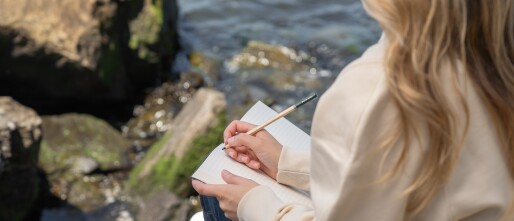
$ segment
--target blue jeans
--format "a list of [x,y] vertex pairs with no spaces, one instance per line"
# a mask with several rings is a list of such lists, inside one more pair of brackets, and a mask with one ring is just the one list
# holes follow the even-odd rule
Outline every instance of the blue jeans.
[[207,221],[229,221],[231,220],[226,217],[225,217],[224,213],[221,209],[218,201],[215,197],[200,195],[201,204],[203,208],[203,212],[204,220]]

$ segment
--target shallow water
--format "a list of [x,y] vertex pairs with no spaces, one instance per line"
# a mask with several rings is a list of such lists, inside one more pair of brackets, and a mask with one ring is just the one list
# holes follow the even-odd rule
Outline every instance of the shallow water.
[[180,10],[180,25],[182,37],[187,48],[205,51],[206,50],[224,56],[229,56],[240,50],[248,40],[258,40],[271,43],[277,43],[296,48],[304,48],[310,42],[329,44],[337,49],[342,49],[347,45],[357,44],[361,50],[376,40],[379,34],[378,24],[368,17],[363,9],[360,0],[329,0],[325,1],[313,0],[240,0],[236,1],[228,0],[179,0]]
[[[229,106],[241,106],[245,97],[240,95],[241,85],[250,85],[252,90],[258,90],[263,91],[265,96],[273,97],[274,103],[273,108],[279,111],[309,95],[314,92],[322,94],[336,77],[341,69],[360,54],[369,46],[376,42],[381,32],[376,22],[369,17],[363,9],[360,0],[330,0],[324,1],[308,0],[179,0],[180,10],[180,27],[181,42],[184,47],[185,51],[178,59],[175,69],[179,70],[187,68],[182,61],[186,60],[185,54],[192,51],[199,51],[207,55],[216,57],[223,60],[225,64],[221,71],[221,79],[216,86],[226,93]],[[254,40],[276,45],[283,45],[299,53],[307,54],[309,58],[307,74],[293,71],[287,72],[267,68],[246,70],[232,70],[227,63],[231,58],[242,50],[248,42]],[[264,82],[269,82],[269,77],[277,76],[278,73],[321,83],[321,86],[310,87],[297,83],[302,81],[294,81],[294,85],[284,88],[272,88]],[[306,131],[310,131],[310,123],[315,107],[315,100],[313,104],[307,105],[287,117]]]

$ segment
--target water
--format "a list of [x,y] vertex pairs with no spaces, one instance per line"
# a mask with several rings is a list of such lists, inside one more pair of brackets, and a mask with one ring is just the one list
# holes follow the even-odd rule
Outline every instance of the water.
[[[221,79],[216,86],[226,94],[229,103],[232,107],[243,106],[246,95],[241,95],[242,90],[263,92],[265,97],[273,97],[273,108],[279,111],[314,92],[322,94],[346,64],[357,57],[369,46],[377,41],[381,32],[377,23],[366,14],[359,0],[330,0],[324,1],[312,0],[179,0],[180,14],[180,27],[181,42],[185,50],[178,60],[185,60],[185,54],[192,51],[198,51],[225,61],[221,72]],[[252,68],[231,70],[230,59],[240,52],[251,41],[258,41],[276,45],[283,45],[293,50],[298,54],[307,54],[308,60],[299,62],[310,67],[292,70],[282,70],[274,68]],[[315,102],[287,117],[306,131],[310,131],[310,120],[314,112]],[[277,86],[276,81],[283,82],[292,77],[291,85]],[[177,70],[187,68],[178,62]],[[303,84],[311,80],[314,84]]]
[[248,40],[258,40],[271,43],[276,43],[297,48],[304,48],[309,42],[313,41],[320,44],[325,43],[332,46],[336,49],[341,49],[349,45],[356,44],[361,50],[377,39],[379,34],[379,29],[377,24],[367,16],[359,0],[345,0],[341,1],[331,0],[325,1],[311,0],[195,0],[179,0],[180,12],[180,24],[181,32],[186,48],[211,52],[217,54],[228,57],[239,51]]

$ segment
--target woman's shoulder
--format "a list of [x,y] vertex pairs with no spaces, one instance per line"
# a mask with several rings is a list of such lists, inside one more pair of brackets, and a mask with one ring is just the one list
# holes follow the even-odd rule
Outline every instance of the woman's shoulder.
[[313,121],[313,134],[321,136],[329,136],[331,133],[338,136],[332,136],[342,138],[341,134],[355,134],[359,125],[365,124],[369,120],[370,116],[387,106],[388,111],[394,111],[389,108],[390,99],[388,99],[387,86],[385,78],[384,59],[384,42],[380,42],[370,47],[364,52],[362,56],[351,63],[344,68],[330,88],[325,92],[319,102]]
[[[360,57],[349,64],[340,72],[337,78],[326,93],[328,97],[335,97],[340,98],[349,96],[349,98],[357,99],[360,102],[365,102],[373,96],[377,91],[381,93],[385,92],[385,65],[384,61],[386,45],[386,40],[383,35],[378,42],[367,49]],[[345,99],[334,99],[346,103]]]

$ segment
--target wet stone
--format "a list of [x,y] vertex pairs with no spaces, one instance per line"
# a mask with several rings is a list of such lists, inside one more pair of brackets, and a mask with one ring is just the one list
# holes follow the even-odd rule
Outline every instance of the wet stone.
[[189,60],[192,68],[191,68],[193,72],[196,72],[203,76],[206,86],[212,87],[216,85],[216,84],[220,79],[220,70],[222,66],[221,59],[213,56],[209,56],[203,53],[197,51],[191,53]]
[[147,198],[140,206],[140,212],[138,216],[138,220],[143,221],[185,221],[191,212],[192,208],[188,200],[182,199],[176,195],[168,191],[159,191]]
[[285,71],[299,70],[307,68],[310,57],[307,53],[283,46],[279,45],[273,45],[257,41],[250,41],[241,53],[234,55],[231,60],[226,63],[230,72],[234,72],[241,68],[262,68],[266,67],[273,68]]
[[72,168],[73,172],[81,174],[88,174],[94,171],[99,168],[99,164],[93,159],[89,157],[85,157],[81,156],[81,157],[76,158],[73,164]]
[[135,117],[129,120],[122,128],[123,136],[131,140],[134,148],[144,150],[148,147],[158,138],[162,136],[167,130],[171,129],[171,124],[172,120],[184,105],[192,99],[193,95],[200,87],[204,85],[204,81],[202,75],[191,72],[181,74],[181,79],[177,82],[166,82],[154,89],[150,93],[145,99],[144,104],[135,107],[133,112]]

